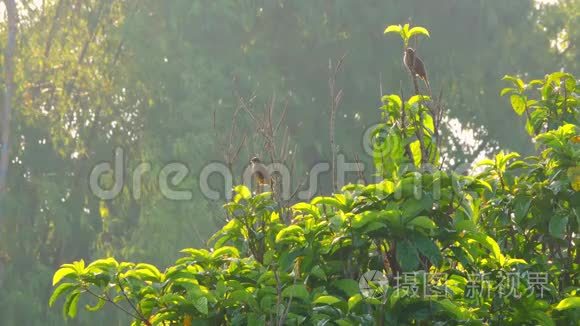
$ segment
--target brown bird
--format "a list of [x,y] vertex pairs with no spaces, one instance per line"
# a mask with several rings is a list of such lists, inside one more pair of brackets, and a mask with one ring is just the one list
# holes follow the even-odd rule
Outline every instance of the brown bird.
[[403,60],[405,66],[410,72],[413,76],[417,76],[422,79],[430,92],[431,92],[430,86],[427,77],[425,66],[422,60],[416,55],[415,50],[409,47],[405,51],[404,55]]
[[264,192],[264,188],[266,185],[271,186],[271,179],[270,175],[267,170],[258,157],[254,157],[250,160],[252,171],[252,175],[255,177],[257,190],[256,193],[260,193]]

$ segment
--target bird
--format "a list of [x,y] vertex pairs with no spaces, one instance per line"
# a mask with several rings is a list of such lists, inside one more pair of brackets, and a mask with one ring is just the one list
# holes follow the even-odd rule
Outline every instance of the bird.
[[425,66],[423,62],[416,54],[415,49],[408,47],[404,53],[403,62],[405,66],[410,72],[413,76],[417,76],[423,80],[429,91],[431,91],[429,82],[428,81]]
[[255,177],[257,190],[256,193],[260,193],[264,192],[264,187],[267,185],[271,187],[271,182],[272,182],[270,174],[257,156],[255,156],[250,160],[251,166],[251,171],[253,176]]

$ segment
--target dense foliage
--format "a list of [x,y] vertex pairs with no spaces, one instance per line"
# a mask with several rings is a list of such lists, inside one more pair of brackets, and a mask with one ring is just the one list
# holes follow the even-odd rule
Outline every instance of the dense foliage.
[[[438,152],[446,168],[501,149],[517,150],[525,156],[533,152],[533,145],[516,116],[504,109],[510,103],[496,95],[505,73],[536,77],[555,70],[578,72],[578,0],[558,0],[558,4],[540,5],[534,0],[456,0],[422,1],[368,0],[364,5],[351,0],[320,1],[204,0],[5,0],[0,2],[0,67],[5,70],[8,29],[4,3],[17,3],[17,25],[12,119],[0,124],[12,126],[7,189],[0,189],[0,323],[4,325],[127,325],[127,314],[107,304],[101,314],[86,314],[64,321],[58,310],[46,306],[52,291],[51,276],[63,263],[83,259],[88,261],[111,256],[123,261],[146,261],[164,268],[175,263],[180,247],[203,246],[208,238],[223,226],[222,201],[206,200],[199,190],[197,173],[210,162],[224,161],[224,140],[242,100],[255,111],[273,101],[278,109],[287,106],[285,128],[297,150],[292,152],[297,184],[312,164],[330,159],[328,65],[347,53],[336,83],[343,96],[336,117],[336,150],[352,161],[358,159],[369,168],[377,158],[361,151],[362,132],[378,121],[375,110],[387,90],[413,103],[401,57],[400,44],[382,33],[385,21],[419,23],[430,29],[437,42],[411,42],[425,60],[435,96],[442,88],[447,109],[440,127]],[[99,200],[88,186],[89,172],[96,164],[111,160],[116,147],[125,149],[127,171],[142,162],[151,163],[151,172],[144,177],[139,198],[130,184],[113,200]],[[169,201],[159,192],[157,174],[167,162],[184,162],[191,171],[181,186],[194,192],[191,200]],[[232,169],[236,175],[252,155],[263,155],[264,141],[247,115],[239,114],[237,141],[246,140]],[[487,231],[501,244],[504,235],[514,233],[521,246],[520,232],[505,227]],[[319,195],[332,193],[329,174],[321,175]],[[377,167],[389,181],[401,179],[389,166]],[[566,240],[548,241],[557,258]],[[7,77],[0,77],[0,102],[4,103]],[[539,229],[533,236],[543,242],[551,224]],[[540,112],[531,119],[540,125],[547,117]],[[415,152],[429,152],[413,139]],[[474,142],[461,139],[472,131]],[[367,179],[374,178],[372,169],[365,169]],[[527,196],[512,205],[527,204]],[[557,125],[572,121],[558,117]],[[408,160],[406,149],[401,159]],[[537,128],[535,136],[545,131]]]
[[[527,129],[537,143],[538,155],[522,158],[516,153],[502,153],[479,162],[480,171],[465,175],[450,171],[420,169],[436,159],[421,160],[422,150],[413,150],[410,158],[403,154],[410,140],[420,141],[412,129],[420,119],[425,136],[432,135],[433,123],[424,96],[413,96],[405,106],[397,95],[383,97],[383,122],[372,136],[379,169],[387,176],[378,184],[350,184],[334,195],[295,204],[291,209],[292,222],[288,225],[280,217],[288,212],[281,211],[268,192],[255,195],[245,186],[236,187],[234,200],[225,206],[229,222],[211,238],[211,249],[183,249],[184,256],[162,272],[151,264],[119,262],[112,258],[98,260],[88,265],[81,261],[63,265],[54,275],[53,284],[58,285],[51,299],[51,305],[60,295],[65,297],[64,314],[75,317],[80,295],[94,297],[95,305],[86,308],[93,311],[110,302],[133,316],[135,325],[180,324],[244,324],[255,325],[310,324],[321,325],[329,322],[340,325],[380,324],[388,325],[447,322],[475,325],[492,324],[520,325],[524,324],[569,325],[580,318],[578,242],[580,198],[580,142],[578,86],[574,77],[564,73],[555,73],[528,83],[514,77],[505,77],[514,85],[501,93],[510,94],[514,112],[527,117]],[[388,277],[384,284],[369,282],[379,296],[364,296],[358,279],[369,271],[378,271]],[[401,112],[405,112],[409,121],[401,124]],[[405,163],[413,165],[414,170],[402,169]]]

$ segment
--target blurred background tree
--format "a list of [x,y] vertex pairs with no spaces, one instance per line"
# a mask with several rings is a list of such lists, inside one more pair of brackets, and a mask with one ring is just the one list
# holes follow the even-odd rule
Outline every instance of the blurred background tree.
[[[224,160],[223,140],[232,128],[232,116],[243,98],[259,109],[274,97],[280,106],[288,105],[286,122],[289,136],[299,149],[291,153],[297,165],[296,182],[312,164],[332,157],[329,142],[329,63],[347,54],[336,83],[344,91],[335,122],[338,151],[354,162],[356,156],[370,168],[372,159],[362,151],[363,132],[375,123],[381,90],[411,90],[410,81],[402,65],[401,45],[381,34],[387,22],[409,22],[427,27],[436,38],[413,45],[426,63],[434,94],[442,90],[447,107],[444,149],[449,167],[502,148],[526,153],[533,147],[522,128],[513,128],[522,122],[510,112],[508,103],[498,96],[505,73],[536,76],[561,69],[578,74],[578,0],[564,0],[549,4],[525,0],[475,0],[413,1],[371,0],[361,3],[345,0],[306,2],[251,0],[229,1],[173,0],[19,0],[14,109],[12,121],[12,147],[7,190],[0,199],[0,313],[3,325],[62,325],[62,318],[46,306],[51,287],[49,276],[62,262],[109,255],[122,259],[145,260],[162,265],[172,261],[180,248],[201,245],[220,224],[221,202],[206,200],[199,190],[198,172],[209,162]],[[87,186],[90,169],[99,162],[112,161],[115,147],[124,147],[128,172],[140,162],[151,162],[152,170],[146,174],[139,200],[130,185],[114,200],[104,202],[95,197]],[[157,176],[164,163],[185,162],[190,172],[181,188],[193,190],[193,200],[169,201],[158,191]],[[265,152],[249,117],[242,111],[239,120],[239,134],[248,136],[233,167],[238,176],[251,156]],[[69,324],[123,324],[127,321],[117,313],[99,315],[108,320],[76,319]],[[0,46],[4,52],[8,33],[5,17],[0,25]],[[331,191],[330,177],[326,175],[320,192]]]

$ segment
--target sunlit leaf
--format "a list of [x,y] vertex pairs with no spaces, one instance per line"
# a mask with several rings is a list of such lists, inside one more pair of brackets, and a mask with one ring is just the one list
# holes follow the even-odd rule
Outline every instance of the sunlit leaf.
[[518,115],[522,115],[525,112],[526,108],[526,102],[522,96],[520,95],[511,95],[510,97],[510,101],[513,109]]
[[66,299],[63,307],[63,311],[64,315],[73,318],[76,316],[78,307],[78,302],[80,298],[80,292],[75,291],[68,295]]
[[580,297],[576,296],[572,297],[566,298],[562,300],[556,305],[555,309],[560,311],[564,310],[573,309],[579,309],[580,307]]
[[56,271],[54,275],[53,276],[52,284],[53,286],[60,282],[63,278],[78,275],[77,271],[75,269],[68,267],[63,267]]
[[78,285],[71,283],[62,283],[55,289],[51,296],[49,300],[49,306],[52,306],[54,303],[60,296],[65,295],[65,296],[70,292],[79,287],[78,286]]
[[426,28],[422,27],[412,27],[408,33],[408,38],[410,38],[417,35],[423,35],[429,37],[430,37],[429,31]]
[[390,25],[384,30],[384,34],[385,34],[393,32],[400,33],[402,30],[402,26],[400,25]]
[[230,246],[226,246],[220,248],[216,250],[212,253],[212,259],[222,258],[224,257],[239,258],[240,256],[238,249],[234,247]]
[[320,296],[313,301],[312,303],[315,304],[321,304],[332,305],[343,302],[343,300],[337,297],[328,295],[322,295],[324,296]]

